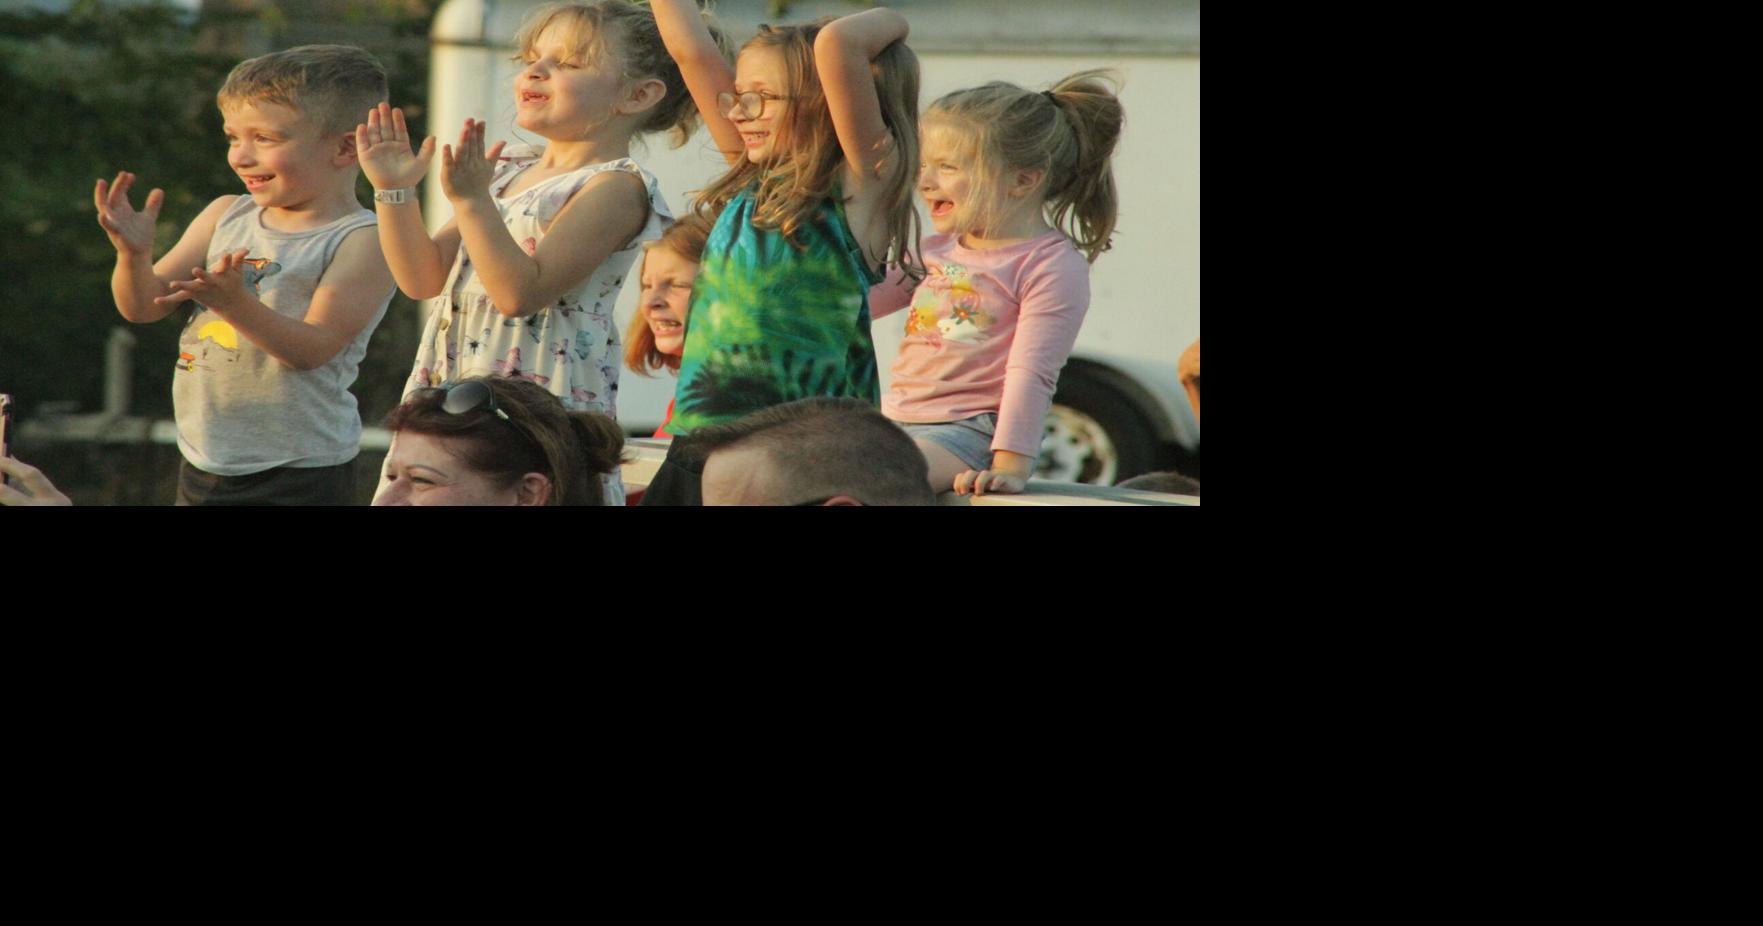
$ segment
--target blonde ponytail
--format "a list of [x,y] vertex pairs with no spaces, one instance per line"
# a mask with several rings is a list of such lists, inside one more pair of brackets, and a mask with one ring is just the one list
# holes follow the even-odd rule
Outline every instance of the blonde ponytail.
[[1047,222],[1065,233],[1091,262],[1110,247],[1118,213],[1118,196],[1110,162],[1125,119],[1117,94],[1120,77],[1110,70],[1089,70],[1066,77],[1049,90],[1037,92],[1000,81],[950,93],[934,102],[924,116],[926,130],[951,129],[963,136],[981,192],[969,219],[982,228],[1003,212],[1004,174],[1012,170],[1042,170],[1042,194]]

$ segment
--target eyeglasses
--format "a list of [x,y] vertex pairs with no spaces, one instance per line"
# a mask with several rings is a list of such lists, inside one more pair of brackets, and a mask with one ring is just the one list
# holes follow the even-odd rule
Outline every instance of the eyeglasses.
[[718,94],[717,98],[719,112],[726,113],[739,101],[742,113],[749,119],[757,119],[762,117],[765,102],[775,100],[787,100],[791,97],[775,95],[752,90],[738,95],[732,92],[725,91]]

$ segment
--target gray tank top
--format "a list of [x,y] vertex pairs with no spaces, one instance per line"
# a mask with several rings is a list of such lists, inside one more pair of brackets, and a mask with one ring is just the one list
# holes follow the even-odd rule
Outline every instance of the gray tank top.
[[[225,319],[193,301],[181,336],[173,389],[179,448],[197,469],[223,476],[247,475],[280,466],[307,467],[337,466],[358,454],[361,425],[356,399],[347,389],[357,377],[359,361],[393,294],[387,289],[370,323],[330,362],[309,372],[290,369],[238,333]],[[317,286],[344,238],[352,232],[377,225],[374,213],[364,209],[314,230],[282,232],[263,226],[260,209],[249,195],[239,197],[219,219],[207,254],[210,266],[225,253],[248,248],[246,280],[266,306],[282,315],[304,320]]]

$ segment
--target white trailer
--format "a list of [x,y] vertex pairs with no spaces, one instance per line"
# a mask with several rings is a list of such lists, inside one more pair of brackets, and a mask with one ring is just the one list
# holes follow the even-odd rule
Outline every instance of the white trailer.
[[[1121,71],[1127,124],[1114,162],[1122,203],[1115,246],[1093,265],[1091,308],[1071,359],[1062,374],[1042,453],[1039,478],[1107,484],[1153,467],[1168,444],[1197,448],[1200,430],[1176,375],[1177,358],[1200,332],[1200,87],[1199,0],[892,0],[913,26],[909,42],[922,61],[922,105],[951,90],[999,79],[1038,89],[1078,70],[1107,66]],[[489,140],[543,142],[519,136],[513,123],[514,35],[523,17],[542,0],[449,0],[434,18],[428,129],[442,140],[454,138],[466,117],[489,120]],[[667,149],[658,136],[637,157],[658,179],[676,215],[687,209],[689,191],[703,189],[727,167],[702,130],[681,149]],[[838,0],[803,0],[788,4],[788,15],[772,20],[765,0],[722,0],[714,9],[739,46],[763,22],[800,22],[861,8]],[[674,388],[671,376],[648,378],[625,372],[620,381],[619,419],[633,433],[648,433],[660,422]],[[904,330],[899,316],[877,322],[875,337],[883,390]],[[433,172],[425,187],[426,213],[435,228],[452,214]],[[635,310],[637,287],[627,285],[616,310],[621,330]]]

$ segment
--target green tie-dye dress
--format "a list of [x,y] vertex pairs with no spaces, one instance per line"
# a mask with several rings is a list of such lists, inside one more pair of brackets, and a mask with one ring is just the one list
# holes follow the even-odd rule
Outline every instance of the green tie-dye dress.
[[751,187],[728,202],[710,235],[694,286],[670,433],[681,436],[708,425],[730,421],[757,410],[812,396],[855,397],[879,406],[878,380],[867,297],[869,288],[881,279],[865,262],[836,196],[796,232],[802,248],[791,245],[780,231],[756,229],[752,224],[753,200]]

